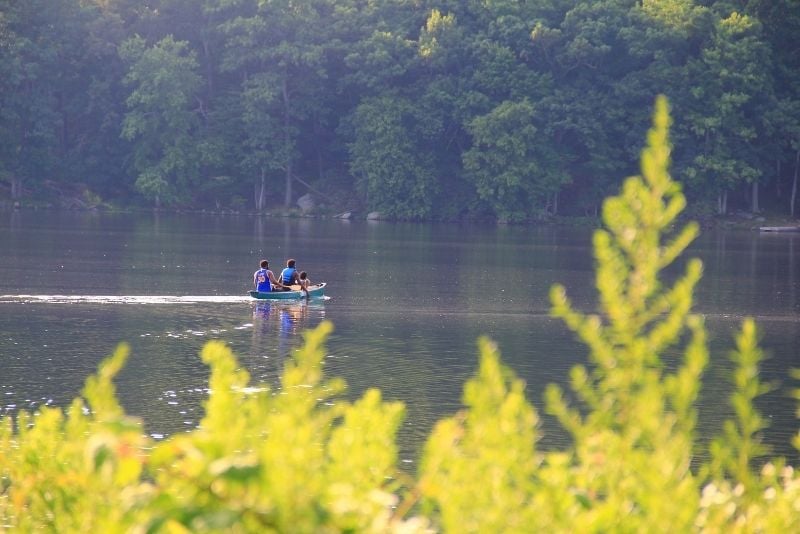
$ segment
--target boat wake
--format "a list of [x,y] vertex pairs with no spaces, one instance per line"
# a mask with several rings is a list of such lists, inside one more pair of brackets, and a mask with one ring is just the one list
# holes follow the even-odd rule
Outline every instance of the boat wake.
[[139,295],[133,296],[111,295],[0,295],[0,302],[65,304],[78,303],[107,304],[196,304],[219,303],[236,303],[249,302],[253,299],[248,295],[193,295],[181,296],[159,295]]

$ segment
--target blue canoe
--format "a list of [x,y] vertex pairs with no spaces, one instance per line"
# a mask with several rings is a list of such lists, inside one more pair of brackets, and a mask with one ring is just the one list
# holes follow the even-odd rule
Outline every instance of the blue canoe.
[[[304,292],[300,290],[282,291],[261,292],[253,290],[254,291],[249,291],[250,296],[259,300],[287,300],[300,299],[306,296]],[[308,296],[311,298],[315,298],[322,297],[324,294],[325,282],[319,284],[310,286],[308,292]]]

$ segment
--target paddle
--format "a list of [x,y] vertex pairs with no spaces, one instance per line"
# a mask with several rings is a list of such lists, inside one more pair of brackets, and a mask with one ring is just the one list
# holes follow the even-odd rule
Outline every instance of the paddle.
[[293,285],[289,286],[292,290],[297,291],[303,291],[306,299],[309,299],[310,297],[309,293],[307,289],[298,284],[291,284]]

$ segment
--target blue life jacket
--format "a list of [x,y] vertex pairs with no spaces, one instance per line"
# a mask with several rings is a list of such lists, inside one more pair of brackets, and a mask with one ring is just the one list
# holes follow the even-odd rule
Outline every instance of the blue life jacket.
[[263,268],[256,271],[254,278],[257,282],[257,291],[262,292],[269,292],[272,290],[268,274],[268,270]]
[[286,267],[281,273],[281,282],[285,285],[289,285],[293,283],[294,274],[296,271],[296,269],[292,267]]

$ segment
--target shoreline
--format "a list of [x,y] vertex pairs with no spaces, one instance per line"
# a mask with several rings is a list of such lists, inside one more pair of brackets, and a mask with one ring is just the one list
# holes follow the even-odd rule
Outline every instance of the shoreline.
[[[434,219],[405,220],[382,216],[378,213],[358,210],[347,210],[334,212],[314,211],[304,212],[297,208],[288,209],[278,208],[263,211],[227,209],[128,206],[122,207],[106,203],[95,205],[76,205],[58,206],[50,202],[32,203],[2,199],[0,203],[0,212],[33,211],[86,213],[111,213],[128,214],[141,213],[177,215],[248,216],[281,219],[305,219],[338,220],[353,222],[379,222],[425,224],[479,224],[505,226],[526,226],[530,227],[543,226],[600,227],[602,222],[600,216],[558,215],[536,220],[508,221],[489,218],[482,218]],[[722,216],[698,216],[686,215],[680,218],[684,221],[694,220],[704,229],[730,229],[759,231],[763,233],[791,233],[800,232],[800,220],[768,213],[755,214],[748,212],[738,212]]]
[[[480,224],[484,225],[533,227],[542,226],[581,227],[600,227],[602,222],[600,217],[588,216],[558,215],[545,219],[521,221],[504,221],[486,218],[436,219],[406,220],[377,216],[358,211],[337,213],[303,212],[296,209],[287,211],[282,209],[261,211],[247,210],[220,209],[162,208],[99,206],[75,208],[41,205],[15,205],[8,202],[0,202],[0,212],[38,212],[65,212],[95,214],[103,213],[114,214],[210,215],[220,217],[259,217],[277,219],[304,219],[337,220],[350,222],[432,224]],[[694,220],[704,229],[722,229],[759,231],[766,234],[800,233],[800,219],[793,219],[765,214],[750,214],[736,213],[724,216],[702,217],[682,217],[681,220]]]

